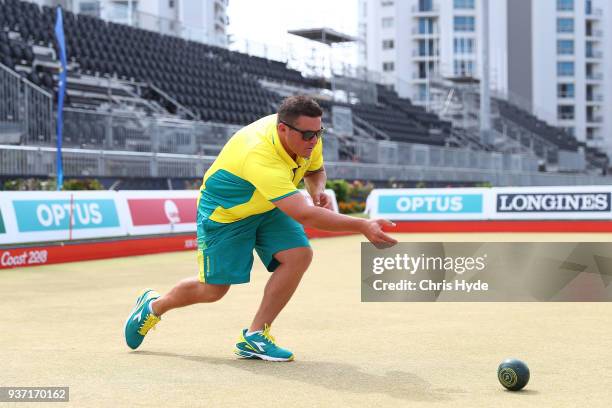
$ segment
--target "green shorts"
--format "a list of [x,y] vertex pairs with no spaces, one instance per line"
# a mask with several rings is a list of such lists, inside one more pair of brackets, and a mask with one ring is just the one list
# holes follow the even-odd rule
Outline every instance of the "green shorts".
[[197,225],[199,280],[206,283],[223,285],[244,283],[249,282],[254,259],[253,254],[253,248],[269,272],[273,272],[280,263],[273,257],[277,252],[293,248],[310,246],[302,225],[295,221],[280,210],[276,208],[267,212],[251,216],[239,221],[227,224],[215,222],[207,218],[198,219]]

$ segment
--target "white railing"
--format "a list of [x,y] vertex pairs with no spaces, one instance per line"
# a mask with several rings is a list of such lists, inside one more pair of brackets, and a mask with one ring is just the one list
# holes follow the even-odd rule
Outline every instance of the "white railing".
[[437,4],[433,4],[431,8],[427,9],[422,9],[417,5],[413,5],[412,8],[412,13],[415,14],[427,14],[438,13],[439,11],[439,5]]
[[[394,180],[424,180],[430,182],[480,182],[487,181],[497,186],[552,185],[593,185],[612,184],[612,178],[590,175],[572,174],[539,173],[532,170],[504,170],[500,163],[504,162],[502,154],[497,153],[495,158],[480,158],[482,152],[467,152],[456,159],[462,162],[475,162],[479,165],[472,168],[448,165],[444,168],[431,163],[437,161],[447,163],[448,156],[438,154],[434,156],[424,155],[423,149],[417,149],[410,155],[401,157],[401,164],[375,163],[326,162],[326,170],[329,178],[338,178],[385,181]],[[65,148],[63,152],[64,162],[64,173],[66,177],[152,177],[175,178],[200,178],[214,160],[215,156],[182,155],[162,153],[130,152]],[[50,147],[33,147],[0,145],[0,174],[5,175],[35,177],[55,176],[55,149]]]
[[420,27],[416,26],[411,29],[413,35],[426,36],[436,36],[440,35],[440,31],[436,28],[429,30],[426,29],[425,31],[421,30]]

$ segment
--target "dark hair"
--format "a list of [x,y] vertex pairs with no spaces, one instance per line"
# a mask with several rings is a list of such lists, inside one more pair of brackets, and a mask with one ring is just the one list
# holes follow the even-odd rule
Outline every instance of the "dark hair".
[[293,125],[299,116],[306,116],[315,118],[322,116],[323,112],[320,106],[313,98],[303,95],[297,95],[295,96],[289,96],[283,100],[278,110],[278,124],[282,121],[286,122]]

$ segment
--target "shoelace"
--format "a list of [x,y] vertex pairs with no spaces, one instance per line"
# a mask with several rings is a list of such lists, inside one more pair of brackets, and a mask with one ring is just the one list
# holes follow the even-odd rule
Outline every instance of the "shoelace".
[[264,338],[265,338],[271,342],[272,344],[276,345],[275,340],[275,339],[270,333],[270,331],[271,327],[267,324],[265,324],[264,329],[262,334]]
[[154,329],[155,324],[159,321],[159,318],[158,318],[152,314],[148,314],[147,318],[139,329],[138,331],[142,336],[146,335],[148,331],[152,328]]

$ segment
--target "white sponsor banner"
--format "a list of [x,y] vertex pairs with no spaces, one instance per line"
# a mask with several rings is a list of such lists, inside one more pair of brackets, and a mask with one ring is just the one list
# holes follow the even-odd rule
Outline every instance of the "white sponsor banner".
[[493,189],[494,219],[537,219],[541,220],[552,219],[612,219],[612,186],[570,186],[568,187],[532,187],[514,188],[506,187]]
[[123,217],[116,203],[116,191],[74,191],[58,192],[50,191],[38,192],[4,192],[0,193],[3,218],[6,223],[8,239],[2,239],[3,243],[12,244],[30,242],[58,241],[105,237],[124,236],[127,232]]
[[374,189],[367,200],[366,211],[371,217],[399,220],[551,220],[593,219],[612,220],[612,186],[547,186],[543,187],[458,188],[432,189]]
[[395,220],[472,220],[485,219],[490,216],[490,188],[444,188],[442,189],[374,189],[368,197],[366,204],[366,211],[371,218],[385,218]]
[[[35,242],[62,241],[120,236],[196,232],[196,215],[199,190],[162,190],[160,191],[117,191],[15,192],[0,192],[0,244],[14,244]],[[325,190],[330,197],[333,209],[338,213],[338,205],[333,190]]]

